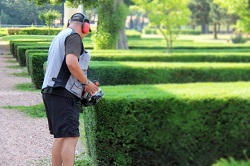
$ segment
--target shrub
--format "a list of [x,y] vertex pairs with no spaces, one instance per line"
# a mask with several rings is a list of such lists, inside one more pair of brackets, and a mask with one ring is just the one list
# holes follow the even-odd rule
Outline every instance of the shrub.
[[250,135],[248,133],[250,129],[250,122],[249,124],[250,112],[249,83],[198,83],[184,85],[176,84],[164,85],[116,86],[102,87],[105,93],[104,99],[92,109],[90,108],[84,111],[84,124],[87,138],[88,148],[88,154],[94,158],[97,158],[98,164],[103,166],[116,165],[162,165],[166,166],[179,165],[184,165],[189,166],[196,165],[209,166],[221,157],[232,156],[238,159],[244,159],[243,150],[250,154]]
[[[177,83],[200,82],[207,82],[242,81],[249,81],[250,77],[248,73],[250,72],[250,64],[224,63],[166,63],[148,62],[120,62],[92,61],[88,73],[89,78],[93,80],[98,79],[102,85],[136,84],[143,84],[166,83]],[[43,74],[39,74],[35,77],[40,81],[36,81],[36,87],[40,87],[38,82],[42,83],[43,78]],[[46,53],[37,53],[32,55],[32,58],[38,55],[43,57],[47,57]],[[35,65],[40,67],[39,71],[42,71],[42,68],[44,61],[40,61],[43,64]],[[29,55],[29,59],[31,58]]]
[[29,62],[30,68],[29,66],[30,72],[30,73],[32,80],[33,84],[34,82],[35,87],[39,89],[40,88],[41,88],[43,82],[44,76],[43,68],[43,64],[47,59],[47,55],[41,54],[43,55],[36,54],[32,54],[34,55],[29,55]]
[[8,34],[11,35],[55,35],[59,33],[62,29],[63,28],[42,28],[31,27],[27,28],[9,28],[8,30]]
[[248,40],[241,35],[240,34],[236,35],[236,36],[232,38],[232,43],[246,43],[247,41]]
[[151,51],[151,52],[140,50],[142,51],[130,51],[132,50],[119,52],[120,51],[108,51],[102,50],[100,51],[94,51],[91,53],[92,57],[92,60],[97,61],[139,61],[172,62],[250,62],[250,54],[246,52],[239,52],[235,53],[233,52],[229,53],[219,52],[219,51],[215,53],[213,52],[193,52],[191,49],[190,52],[177,53],[167,54],[169,53],[159,52],[161,51],[155,52]]
[[11,54],[15,57],[16,57],[16,47],[20,45],[28,45],[37,43],[42,42],[49,42],[52,40],[48,39],[31,39],[33,40],[29,39],[25,39],[23,40],[17,39],[19,40],[11,40],[9,41],[10,49]]
[[29,49],[49,49],[49,43],[40,43],[38,44],[39,43],[31,45],[23,46],[18,46],[17,49],[17,59],[20,65],[22,66],[26,66],[26,58],[25,51]]
[[204,82],[211,81],[215,82],[234,81],[246,81],[250,80],[249,72],[250,72],[250,64],[224,63],[170,63],[148,62],[121,62],[115,61],[111,62],[101,61],[92,61],[90,65],[89,76],[92,79],[97,79],[104,85],[130,84],[142,84],[165,83],[176,83],[199,82]]
[[30,67],[29,63],[30,59],[29,61],[29,55],[34,54],[41,54],[46,56],[48,53],[48,49],[29,49],[25,51],[26,63],[28,74],[30,74]]
[[5,28],[0,28],[0,37],[8,35],[7,29]]

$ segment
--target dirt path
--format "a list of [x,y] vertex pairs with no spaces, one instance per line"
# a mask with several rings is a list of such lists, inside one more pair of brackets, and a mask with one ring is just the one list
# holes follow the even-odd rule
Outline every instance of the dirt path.
[[[50,154],[53,138],[48,131],[47,118],[32,118],[27,116],[20,111],[0,108],[0,166],[33,166],[50,165]],[[18,65],[17,63],[14,63],[14,58],[10,55],[8,55],[9,49],[7,43],[0,41],[0,107],[10,105],[12,106],[17,105],[28,106],[37,104],[42,102],[41,96],[40,92],[29,92],[19,91],[15,89],[15,85],[21,83],[26,83],[31,82],[30,78],[21,77],[17,77],[11,74],[17,72],[21,72],[26,68],[20,69],[7,67]],[[78,151],[81,151],[82,147],[78,143]]]

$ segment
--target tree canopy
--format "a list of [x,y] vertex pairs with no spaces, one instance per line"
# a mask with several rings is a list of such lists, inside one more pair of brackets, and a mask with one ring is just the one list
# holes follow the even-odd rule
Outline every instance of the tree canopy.
[[227,9],[228,13],[234,14],[238,16],[240,18],[237,22],[237,26],[238,30],[246,32],[250,32],[250,0],[214,0],[214,2],[218,4],[222,7]]

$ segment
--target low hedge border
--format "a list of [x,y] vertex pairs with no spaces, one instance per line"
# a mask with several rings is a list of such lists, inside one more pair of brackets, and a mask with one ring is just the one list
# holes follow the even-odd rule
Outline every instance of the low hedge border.
[[[249,45],[245,45],[240,46],[174,46],[173,49],[234,49],[249,48]],[[146,46],[141,45],[135,46],[137,45],[129,45],[129,49],[143,49],[152,50],[163,49],[167,49],[166,47],[162,46],[152,46],[144,45]]]
[[250,117],[250,83],[241,83],[209,83],[156,85],[116,86],[101,87],[105,93],[104,99],[97,105],[93,109],[89,108],[84,111],[84,124],[86,133],[88,149],[88,154],[93,158],[97,159],[96,163],[103,166],[116,165],[126,166],[133,165],[162,165],[166,166],[179,165],[184,165],[189,166],[196,165],[209,166],[221,157],[227,157],[232,156],[238,159],[245,159],[243,151],[250,157],[250,134],[249,136],[250,125],[249,121]]
[[22,66],[26,66],[26,56],[25,54],[26,50],[33,49],[43,49],[41,50],[47,49],[48,51],[49,47],[49,43],[38,43],[40,44],[36,44],[23,46],[22,45],[17,47],[17,59],[21,67]]
[[[91,59],[94,61],[143,61],[162,62],[250,62],[250,54],[245,52],[227,53],[174,53],[170,54],[159,52],[154,52],[150,53],[146,52],[141,53],[137,52],[115,52],[113,51],[111,52],[103,50],[102,52],[97,51],[92,51],[91,55]],[[47,53],[47,51],[42,51],[36,50],[38,51],[32,51],[32,53],[43,53],[41,52]]]
[[30,59],[29,61],[29,55],[34,54],[44,55],[47,56],[48,54],[48,49],[29,49],[25,51],[25,56],[27,69],[29,76],[30,74],[30,67],[29,63]]
[[55,35],[59,33],[62,29],[63,28],[42,28],[30,27],[32,28],[28,27],[30,28],[9,28],[8,30],[8,34],[11,35]]
[[46,39],[25,39],[21,40],[20,39],[16,40],[10,40],[9,42],[11,55],[12,53],[14,57],[15,57],[14,53],[17,45],[22,45],[33,44],[37,42],[49,42],[52,40]]
[[250,74],[249,76],[250,69],[250,63],[244,63],[241,64],[237,63],[175,63],[149,62],[121,62],[115,61],[111,62],[103,61],[92,61],[90,65],[90,69],[88,74],[91,79],[95,79],[99,80],[101,84],[106,85],[131,84],[144,84],[167,83],[176,83],[199,82],[207,82],[211,81],[215,82],[236,81],[250,81]]
[[[93,80],[95,79],[99,80],[102,85],[108,85],[131,84],[144,84],[167,83],[178,83],[199,82],[203,82],[212,81],[216,82],[235,81],[249,81],[250,77],[248,73],[250,72],[250,64],[245,63],[241,64],[237,63],[164,63],[154,62],[156,63],[148,62],[120,62],[92,61],[88,72],[89,78]],[[34,83],[38,89],[40,87],[43,81],[43,64],[46,60],[48,56],[43,53],[39,54],[35,54],[31,55],[30,59],[35,57],[37,63],[33,64],[29,62],[30,70],[35,70],[31,68],[36,68],[36,72],[31,72],[31,75],[35,75]]]
[[46,60],[47,62],[47,57],[49,56],[45,55],[36,55],[33,54],[29,55],[29,67],[30,65],[29,69],[32,81],[34,84],[36,88],[40,89],[42,85],[44,77],[43,65]]

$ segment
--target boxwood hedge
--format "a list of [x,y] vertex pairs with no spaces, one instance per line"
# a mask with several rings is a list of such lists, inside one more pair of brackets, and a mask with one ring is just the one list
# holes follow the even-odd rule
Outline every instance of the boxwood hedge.
[[108,166],[112,165],[127,166],[133,165],[144,166],[154,165],[161,166],[167,166],[180,165],[191,166],[196,165],[209,166],[221,157],[227,157],[232,156],[236,159],[245,159],[244,152],[250,157],[250,125],[249,121],[250,117],[250,82],[245,82],[231,83],[211,83],[179,84],[122,86],[114,86],[102,87],[105,93],[104,99],[97,105],[93,108],[89,108],[84,111],[84,124],[86,133],[88,149],[88,153],[92,158],[97,160],[97,165]]
[[17,59],[20,65],[22,66],[26,66],[26,58],[25,51],[29,49],[43,49],[41,50],[47,49],[48,51],[49,47],[49,43],[39,43],[39,45],[37,44],[27,45],[23,46],[23,45],[17,47],[17,51],[16,56],[17,54]]
[[115,61],[111,62],[103,61],[92,61],[90,66],[89,75],[91,79],[97,79],[104,85],[131,84],[141,84],[164,83],[175,83],[198,82],[203,82],[212,81],[216,82],[233,81],[250,81],[250,75],[248,74],[250,71],[250,63],[187,63],[174,63],[152,62],[123,62]]
[[48,56],[43,54],[42,55],[36,54],[33,54],[29,55],[29,69],[32,80],[32,81],[34,84],[36,88],[41,88],[43,81],[44,77],[43,64],[47,59]]
[[[250,81],[250,75],[248,74],[250,71],[250,63],[184,63],[174,63],[152,62],[123,62],[115,61],[111,62],[103,61],[92,61],[88,72],[89,78],[93,80],[96,79],[100,81],[104,85],[134,84],[143,84],[166,83],[176,83],[199,82],[203,82],[212,81],[216,82],[233,81]],[[29,61],[29,70],[32,70],[31,67],[40,68],[35,71],[39,72],[43,72],[43,64],[46,60],[47,54],[45,53],[36,53],[31,55],[30,59],[36,57],[36,59],[43,59],[35,64],[30,64],[31,61]],[[40,87],[43,79],[43,74],[34,72],[30,75],[36,75],[35,83],[36,87]]]
[[46,56],[47,56],[48,50],[49,49],[29,49],[25,51],[26,63],[28,73],[30,74],[30,67],[29,63],[30,59],[29,61],[29,55],[34,54],[40,54],[41,55],[42,54]]
[[124,52],[116,51],[107,51],[104,50],[100,51],[93,51],[92,54],[92,60],[99,61],[153,61],[158,62],[156,61],[167,62],[175,61],[184,62],[250,62],[250,53],[248,52],[235,52],[231,53],[217,52],[218,53],[210,52],[192,52],[178,53],[174,53],[170,54],[158,51],[157,52],[139,51],[122,51]]
[[14,53],[16,48],[16,45],[22,45],[33,44],[39,42],[49,42],[52,40],[48,39],[26,39],[20,40],[22,39],[19,39],[15,40],[10,40],[9,42],[11,55],[12,53],[14,57],[15,57]]

